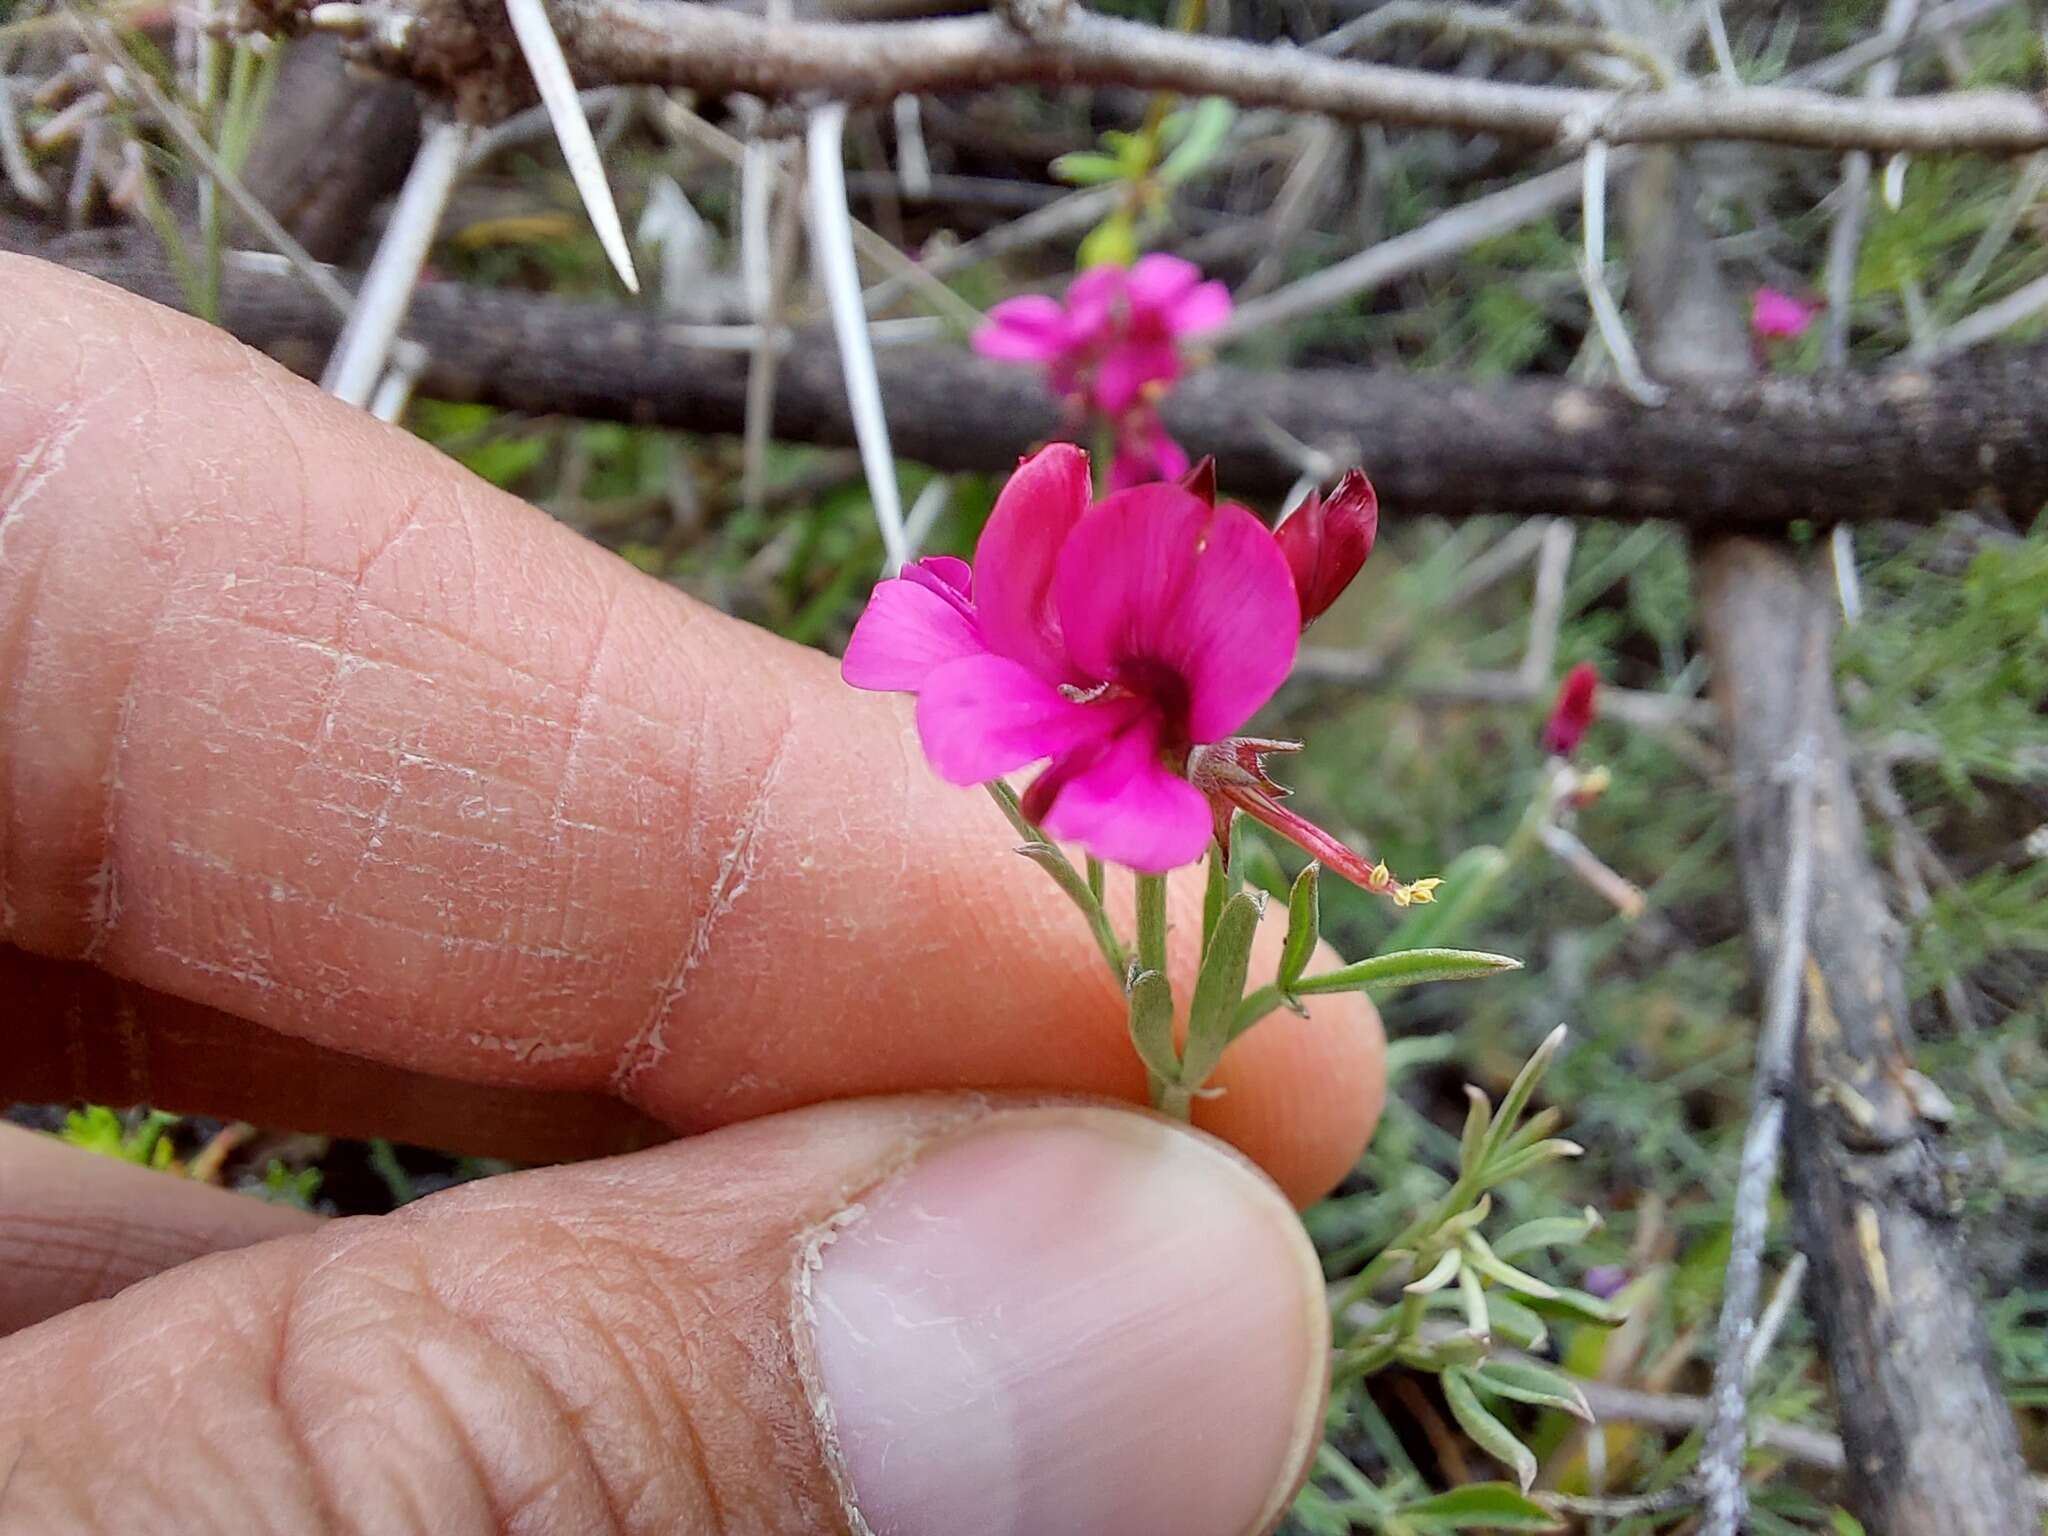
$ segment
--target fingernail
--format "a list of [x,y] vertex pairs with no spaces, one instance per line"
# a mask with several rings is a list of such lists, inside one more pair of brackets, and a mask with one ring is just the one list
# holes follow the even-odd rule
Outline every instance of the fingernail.
[[1157,1120],[1107,1108],[1055,1107],[999,1113],[937,1146],[842,1217],[816,1248],[806,1278],[815,1412],[844,1493],[872,1536],[954,1536],[961,1531],[1040,1536],[1243,1536],[1269,1528],[1285,1508],[1320,1430],[1329,1334],[1319,1266],[1294,1212],[1270,1183],[1222,1146]]

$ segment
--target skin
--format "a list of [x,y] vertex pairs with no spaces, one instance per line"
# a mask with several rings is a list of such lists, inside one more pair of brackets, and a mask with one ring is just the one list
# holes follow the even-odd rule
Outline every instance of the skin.
[[[906,702],[846,689],[833,662],[696,605],[397,432],[335,403],[216,331],[39,262],[0,255],[0,885],[0,1098],[111,1100],[549,1161],[716,1133],[639,1158],[498,1180],[383,1219],[292,1233],[310,1220],[70,1153],[23,1134],[0,1135],[0,1331],[0,1380],[53,1382],[35,1411],[79,1424],[78,1465],[120,1465],[125,1483],[21,1464],[11,1479],[92,1528],[123,1526],[123,1485],[228,1528],[259,1528],[380,1496],[454,1500],[410,1511],[435,1528],[512,1524],[502,1501],[588,1499],[620,1528],[738,1510],[727,1529],[838,1529],[839,1517],[793,1365],[760,1346],[788,1317],[748,1311],[820,1220],[997,1094],[1144,1097],[1115,988],[1075,915],[980,793],[942,787],[922,766]],[[1383,1040],[1369,1003],[1336,996],[1269,1019],[1230,1052],[1196,1118],[1305,1204],[1350,1167],[1380,1111]],[[477,1474],[460,1488],[411,1486],[340,1431],[304,1442],[270,1393],[309,1318],[358,1340],[349,1380],[296,1377],[313,1405],[433,1374],[440,1407],[421,1424]],[[633,1338],[700,1390],[669,1415],[656,1394],[601,1433],[561,1407],[582,1365]],[[681,1434],[695,1455],[621,1506],[607,1454]],[[617,1282],[595,1294],[552,1295],[547,1275],[594,1259]],[[1199,888],[1176,889],[1175,959],[1186,995]],[[556,1371],[523,1341],[560,1319],[578,1344]],[[185,1406],[159,1454],[137,1450],[168,1394]],[[651,1227],[628,1233],[611,1217],[626,1186]],[[458,1432],[487,1400],[503,1440]],[[11,1402],[0,1402],[0,1490],[7,1473]],[[1278,956],[1270,924],[1253,974]]]

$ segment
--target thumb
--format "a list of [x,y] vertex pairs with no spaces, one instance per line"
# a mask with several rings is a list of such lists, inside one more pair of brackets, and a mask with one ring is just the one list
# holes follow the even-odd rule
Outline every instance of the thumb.
[[782,1115],[625,1158],[499,1178],[431,1198],[392,1217],[354,1220],[195,1262],[0,1342],[0,1531],[651,1531],[1245,1535],[1276,1523],[1319,1435],[1328,1335],[1318,1264],[1286,1200],[1251,1164],[1199,1134],[1120,1109],[934,1097],[843,1104]]

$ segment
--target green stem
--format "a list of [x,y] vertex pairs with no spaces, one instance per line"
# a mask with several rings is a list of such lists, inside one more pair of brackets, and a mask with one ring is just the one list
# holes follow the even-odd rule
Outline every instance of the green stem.
[[[1141,973],[1150,972],[1166,976],[1167,930],[1166,883],[1164,875],[1136,874],[1137,970]],[[1184,1121],[1191,1119],[1192,1092],[1181,1083],[1165,1081],[1155,1076],[1151,1080],[1153,1106],[1163,1114]]]
[[1380,1255],[1355,1276],[1341,1294],[1333,1309],[1339,1317],[1351,1306],[1366,1299],[1375,1287],[1393,1269],[1398,1252],[1412,1252],[1447,1220],[1465,1208],[1477,1185],[1476,1177],[1464,1175],[1451,1185],[1433,1208],[1418,1217],[1386,1244]]
[[1166,880],[1163,875],[1138,874],[1136,881],[1137,940],[1140,969],[1166,974],[1167,935]]
[[1120,988],[1127,983],[1128,956],[1102,904],[1102,869],[1099,861],[1089,858],[1089,873],[1085,878],[1023,813],[1019,799],[1004,781],[997,779],[985,786],[1017,833],[1030,845],[1025,851],[1040,856],[1036,859],[1082,912],[1105,961]]

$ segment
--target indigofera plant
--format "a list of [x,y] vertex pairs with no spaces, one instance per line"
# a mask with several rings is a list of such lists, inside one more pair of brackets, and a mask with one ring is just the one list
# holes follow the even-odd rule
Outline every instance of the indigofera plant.
[[[1304,624],[1332,601],[1368,557],[1378,508],[1361,473],[1276,534],[1244,507],[1215,500],[1213,468],[1205,462],[1182,483],[1136,486],[1093,501],[1087,454],[1058,443],[1025,460],[1000,494],[972,561],[922,559],[877,587],[845,651],[843,677],[858,688],[915,693],[917,732],[935,771],[951,784],[990,786],[1032,857],[1079,907],[1128,1000],[1130,1034],[1160,1108],[1184,1117],[1229,1045],[1266,1015],[1316,994],[1485,975],[1519,966],[1507,956],[1432,948],[1393,953],[1310,975],[1319,936],[1318,865],[1401,906],[1432,902],[1439,880],[1404,881],[1281,803],[1287,792],[1266,773],[1265,758],[1299,744],[1237,734],[1288,676]],[[1252,945],[1266,897],[1237,887],[1230,865],[1231,824],[1242,811],[1314,856],[1294,888],[1278,974],[1247,993]],[[1204,858],[1210,860],[1197,979],[1183,1015],[1166,971],[1166,873]],[[1127,945],[1105,908],[1106,864],[1125,866],[1135,878],[1135,935]],[[1002,777],[1044,763],[1020,797]],[[1061,844],[1077,845],[1086,869],[1077,868]]]

